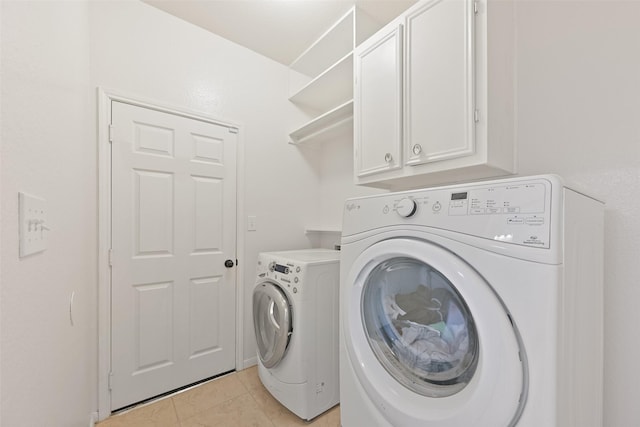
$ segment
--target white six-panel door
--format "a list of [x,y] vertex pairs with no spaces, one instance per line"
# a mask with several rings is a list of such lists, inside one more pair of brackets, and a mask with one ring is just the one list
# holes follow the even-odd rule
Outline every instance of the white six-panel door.
[[236,261],[236,157],[237,129],[209,122],[114,101],[112,105],[111,139],[112,143],[112,234],[111,333],[112,337],[111,410],[117,409],[235,368],[236,267],[225,267],[225,260]]

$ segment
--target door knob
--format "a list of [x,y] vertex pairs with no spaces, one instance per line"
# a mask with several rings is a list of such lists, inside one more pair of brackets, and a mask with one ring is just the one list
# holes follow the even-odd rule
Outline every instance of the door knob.
[[227,260],[226,260],[224,264],[226,268],[230,268],[234,266],[235,265],[234,261],[233,261],[229,259]]

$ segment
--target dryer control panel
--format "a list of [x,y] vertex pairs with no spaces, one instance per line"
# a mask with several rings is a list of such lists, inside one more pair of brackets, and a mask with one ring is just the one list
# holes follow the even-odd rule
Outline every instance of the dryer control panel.
[[343,235],[349,235],[378,228],[404,224],[410,224],[451,231],[498,241],[532,247],[550,248],[551,228],[557,223],[553,216],[560,215],[562,191],[563,186],[556,176],[542,176],[531,178],[515,178],[403,192],[348,200],[345,205],[343,228]]

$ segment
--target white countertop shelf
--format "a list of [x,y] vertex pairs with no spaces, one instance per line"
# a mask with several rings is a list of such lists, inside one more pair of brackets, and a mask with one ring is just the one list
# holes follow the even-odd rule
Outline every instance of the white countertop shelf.
[[382,26],[375,19],[354,5],[330,27],[295,60],[290,65],[290,89],[293,94],[288,100],[305,111],[315,110],[320,115],[311,119],[289,134],[291,144],[316,143],[330,141],[343,136],[349,132],[353,133],[353,72],[354,62],[353,51],[356,46]]
[[353,98],[353,52],[350,52],[331,67],[310,82],[295,94],[289,98],[291,102],[313,108],[322,111],[327,111],[332,109],[339,105],[344,103]]
[[291,144],[300,144],[312,142],[324,142],[332,139],[346,131],[352,126],[353,116],[353,100],[350,100],[312,120],[289,134]]
[[314,78],[320,74],[345,55],[353,50],[354,44],[355,6],[344,15],[330,28],[322,35],[294,61],[290,64],[290,68],[308,76]]
[[305,234],[322,233],[327,233],[339,234],[343,233],[341,227],[336,227],[314,226],[312,227],[307,227],[305,230]]

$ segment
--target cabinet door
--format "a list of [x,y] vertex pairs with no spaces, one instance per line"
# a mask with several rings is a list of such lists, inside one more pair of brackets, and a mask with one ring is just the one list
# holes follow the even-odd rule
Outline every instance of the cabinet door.
[[473,0],[434,0],[417,9],[406,18],[405,89],[405,134],[406,164],[413,165],[471,155],[475,151],[474,92],[474,24]]
[[402,167],[402,121],[401,117],[402,97],[402,25],[391,25],[389,31],[382,31],[365,42],[357,49],[355,56],[354,134],[354,155],[356,176],[361,177]]

